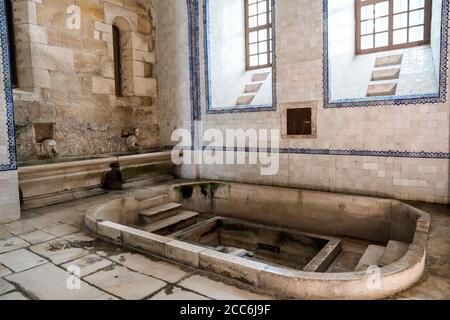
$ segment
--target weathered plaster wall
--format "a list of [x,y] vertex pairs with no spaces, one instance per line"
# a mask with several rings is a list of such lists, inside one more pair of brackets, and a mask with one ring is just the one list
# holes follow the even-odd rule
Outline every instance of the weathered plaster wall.
[[[67,9],[75,2],[68,0],[14,0],[14,23],[16,42],[18,76],[19,86],[14,92],[17,138],[17,151],[19,160],[36,159],[36,149],[34,123],[54,123],[54,135],[61,156],[96,154],[126,151],[126,138],[121,137],[122,128],[139,128],[138,139],[143,148],[156,147],[160,145],[159,132],[159,121],[155,67],[154,17],[151,7],[132,0],[80,0],[75,3],[80,7],[81,19],[80,29],[69,29],[72,13]],[[132,68],[133,79],[126,79],[125,84],[129,89],[123,98],[115,97],[112,36],[112,25],[119,17],[125,19],[131,29],[128,37],[124,40],[127,49],[123,53]]]

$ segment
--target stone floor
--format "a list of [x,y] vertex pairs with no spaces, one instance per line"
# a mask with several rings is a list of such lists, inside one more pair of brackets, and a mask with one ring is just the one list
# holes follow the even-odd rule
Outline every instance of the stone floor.
[[[156,257],[147,256],[107,243],[84,231],[83,224],[86,209],[103,201],[139,191],[139,188],[91,198],[23,212],[23,219],[17,222],[0,225],[0,300],[41,299],[112,299],[190,300],[213,299],[225,300],[277,299],[235,281],[176,264]],[[450,207],[425,204],[416,204],[431,213],[433,226],[429,241],[429,254],[426,273],[423,279],[415,286],[393,299],[450,299]],[[165,192],[167,185],[149,187],[140,187],[155,196]]]

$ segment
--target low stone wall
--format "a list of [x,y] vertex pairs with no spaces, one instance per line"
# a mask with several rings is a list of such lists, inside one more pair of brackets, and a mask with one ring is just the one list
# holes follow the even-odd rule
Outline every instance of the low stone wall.
[[118,156],[87,160],[23,167],[19,168],[19,183],[23,198],[23,208],[29,209],[86,197],[105,192],[101,188],[101,179],[104,173],[110,170],[109,165],[115,162],[119,163],[125,183],[153,177],[162,174],[170,174],[173,167],[170,152],[158,152],[154,153],[125,156]]

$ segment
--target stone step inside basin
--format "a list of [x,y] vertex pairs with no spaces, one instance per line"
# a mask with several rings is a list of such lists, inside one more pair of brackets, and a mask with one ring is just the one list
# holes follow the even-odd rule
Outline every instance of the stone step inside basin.
[[196,212],[185,210],[181,210],[177,214],[168,217],[148,224],[140,228],[148,232],[153,232],[159,234],[166,234],[171,233],[180,229],[181,228],[186,227],[195,223],[196,222],[195,218],[200,214]]
[[181,204],[177,203],[166,203],[144,210],[141,211],[140,214],[145,221],[149,223],[152,223],[175,215],[179,213],[183,206]]

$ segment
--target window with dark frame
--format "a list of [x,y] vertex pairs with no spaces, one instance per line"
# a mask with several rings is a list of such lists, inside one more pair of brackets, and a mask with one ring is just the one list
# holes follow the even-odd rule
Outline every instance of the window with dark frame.
[[296,109],[287,109],[287,135],[295,136],[306,135],[312,135],[312,108],[298,108]]
[[122,95],[122,73],[121,54],[120,31],[118,27],[113,25],[112,29],[113,33],[113,45],[114,65],[114,69],[115,89],[115,93],[117,97],[121,97]]
[[356,0],[356,54],[362,54],[411,47],[429,43],[430,39],[431,22],[432,0]]
[[272,0],[245,0],[246,34],[246,66],[247,70],[252,70],[270,67],[272,66]]
[[11,71],[10,69],[11,81],[12,87],[15,88],[18,86],[17,67],[17,63],[16,59],[15,50],[14,29],[13,22],[13,9],[11,1],[7,0],[8,1],[5,1],[6,6],[8,33],[8,41],[10,53],[10,65]]

